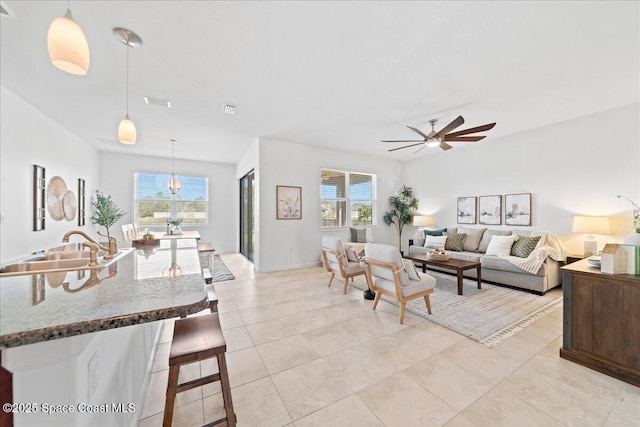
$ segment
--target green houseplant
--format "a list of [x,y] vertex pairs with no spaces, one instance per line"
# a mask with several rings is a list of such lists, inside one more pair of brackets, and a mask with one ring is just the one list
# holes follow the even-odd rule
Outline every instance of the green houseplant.
[[106,229],[107,236],[110,236],[109,228],[115,224],[122,217],[127,214],[119,208],[113,200],[111,195],[105,196],[101,191],[97,190],[94,198],[92,201],[92,205],[94,212],[90,218],[93,224],[97,224],[105,227]]
[[412,222],[414,212],[418,207],[419,200],[414,196],[413,189],[403,184],[403,187],[394,195],[388,198],[390,210],[384,213],[383,220],[387,226],[395,225],[398,232],[398,247],[401,251],[402,238],[402,234],[404,226]]

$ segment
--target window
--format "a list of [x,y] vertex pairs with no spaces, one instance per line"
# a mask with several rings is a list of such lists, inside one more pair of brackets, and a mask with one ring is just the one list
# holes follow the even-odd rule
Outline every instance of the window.
[[321,169],[321,209],[322,227],[375,226],[375,185],[376,175],[325,169]]
[[134,206],[136,222],[141,226],[158,225],[166,225],[169,217],[183,218],[183,224],[208,224],[208,177],[181,176],[182,188],[173,198],[168,188],[169,175],[152,173],[134,173]]

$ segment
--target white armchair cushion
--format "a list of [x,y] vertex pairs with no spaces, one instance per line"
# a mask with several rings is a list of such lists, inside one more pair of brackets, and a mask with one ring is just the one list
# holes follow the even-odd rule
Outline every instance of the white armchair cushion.
[[[403,297],[407,297],[426,290],[435,288],[436,280],[434,277],[428,275],[424,275],[419,281],[412,280],[405,286],[401,286],[401,292]],[[379,287],[395,294],[396,291],[394,282],[381,278],[375,278],[373,282],[376,287]]]
[[341,262],[343,267],[347,267],[348,261],[341,239],[337,237],[333,236],[323,236],[322,241],[322,247],[332,250],[337,250],[339,254],[338,258],[334,254],[328,253],[326,255],[330,265],[333,263]]
[[[394,264],[398,270],[397,272],[401,285],[405,286],[409,284],[408,278],[404,268],[403,260],[397,247],[389,245],[376,243],[367,243],[365,246],[365,257],[370,258],[377,261]],[[380,267],[372,264],[370,267],[372,276],[389,280],[392,282],[394,281],[394,273],[389,269]]]

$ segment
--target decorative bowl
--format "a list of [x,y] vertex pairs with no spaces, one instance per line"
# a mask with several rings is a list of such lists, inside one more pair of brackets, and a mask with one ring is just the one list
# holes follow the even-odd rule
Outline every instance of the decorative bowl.
[[431,252],[427,253],[427,259],[433,261],[447,261],[451,258],[449,253],[429,253]]

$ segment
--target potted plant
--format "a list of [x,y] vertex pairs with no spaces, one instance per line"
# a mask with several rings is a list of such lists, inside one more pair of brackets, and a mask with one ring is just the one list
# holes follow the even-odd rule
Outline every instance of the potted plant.
[[182,234],[182,230],[181,230],[180,226],[183,220],[182,218],[177,217],[175,218],[169,218],[168,220],[168,224],[172,226],[171,230],[170,230],[169,234]]
[[107,236],[110,236],[109,228],[114,225],[117,221],[127,214],[119,208],[113,200],[111,195],[105,196],[101,191],[97,190],[94,198],[92,201],[92,205],[94,212],[90,219],[91,219],[92,223],[100,225],[106,228]]
[[396,195],[389,197],[388,201],[391,209],[384,214],[383,219],[386,225],[391,226],[392,224],[396,226],[398,233],[398,247],[401,252],[402,236],[403,229],[405,225],[412,223],[414,211],[418,208],[418,199],[414,196],[412,188],[405,185],[403,186]]

